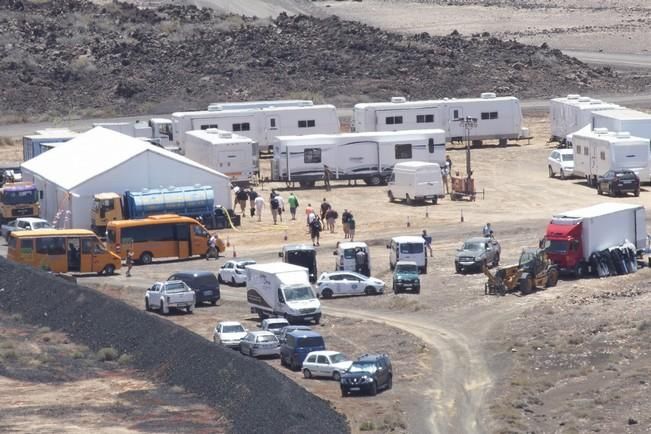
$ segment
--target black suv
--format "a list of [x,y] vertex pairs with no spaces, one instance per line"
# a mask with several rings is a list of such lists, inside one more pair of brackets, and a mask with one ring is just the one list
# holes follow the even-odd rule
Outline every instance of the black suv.
[[167,280],[180,280],[187,284],[190,288],[194,290],[196,297],[196,303],[209,302],[214,306],[220,298],[220,288],[218,280],[214,273],[205,271],[184,271],[182,272],[178,272],[170,276]]
[[376,395],[379,389],[392,389],[392,366],[388,354],[367,354],[358,358],[351,366],[341,377],[340,384],[342,396],[346,396],[354,392],[367,393],[371,395]]
[[640,179],[633,171],[627,170],[610,170],[597,179],[597,191],[599,195],[606,193],[610,195],[620,195],[628,193],[633,193],[637,198],[640,193]]

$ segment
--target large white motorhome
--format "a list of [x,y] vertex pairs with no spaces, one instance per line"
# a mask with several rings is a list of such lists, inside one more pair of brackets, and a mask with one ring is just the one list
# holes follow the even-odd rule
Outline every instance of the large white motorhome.
[[427,129],[444,129],[448,141],[466,140],[466,131],[461,119],[469,117],[477,119],[477,126],[470,129],[470,139],[476,144],[480,144],[482,140],[498,139],[500,144],[504,146],[509,139],[529,138],[528,128],[522,128],[522,114],[519,100],[514,96],[498,97],[493,93],[482,93],[480,98],[470,98],[415,101],[409,101],[401,97],[393,97],[390,102],[362,103],[354,105],[352,126],[354,132],[387,131]]
[[571,135],[574,154],[574,176],[585,177],[589,185],[596,185],[597,178],[610,170],[617,170],[626,169],[635,172],[642,182],[649,182],[649,140],[632,136],[626,132],[610,132],[606,129],[591,130],[589,125]]
[[328,166],[333,180],[341,179],[345,180],[360,179],[371,185],[380,185],[388,180],[396,163],[414,160],[437,163],[442,166],[445,161],[445,132],[439,129],[406,131],[327,134],[300,136],[278,136],[274,142],[272,169],[272,179],[276,181],[297,182],[303,187],[313,186],[315,181],[324,179],[324,165]]
[[570,134],[581,129],[587,125],[592,125],[593,117],[593,113],[605,110],[609,110],[623,108],[616,104],[606,102],[588,97],[583,97],[577,94],[570,94],[565,97],[550,99],[550,118],[551,140],[560,142],[565,144]]
[[259,166],[258,145],[250,138],[226,131],[213,129],[186,132],[185,156],[204,165],[222,173],[230,178],[232,184],[246,187],[250,185],[251,178],[259,172]]
[[216,110],[249,109],[258,109],[270,107],[280,107],[303,106],[310,106],[314,105],[313,100],[272,100],[268,101],[254,101],[232,102],[221,102],[209,104],[208,109],[209,111]]
[[340,131],[340,126],[335,107],[331,105],[309,105],[307,106],[273,107],[185,112],[178,112],[172,114],[176,144],[184,151],[185,134],[189,131],[212,128],[235,132],[250,138],[258,143],[261,151],[270,150],[273,138],[279,135],[297,135],[323,133],[335,133]]

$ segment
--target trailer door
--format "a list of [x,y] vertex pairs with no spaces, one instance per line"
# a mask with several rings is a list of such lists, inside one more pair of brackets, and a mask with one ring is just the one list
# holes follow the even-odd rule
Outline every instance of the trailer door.
[[[447,133],[447,137],[451,140],[462,140],[465,134],[464,129],[458,120],[464,117],[463,107],[459,106],[453,106],[449,108],[448,118]],[[446,126],[442,126],[442,128],[446,129]]]
[[264,131],[265,143],[260,145],[260,150],[271,150],[271,145],[273,141],[274,137],[278,136],[280,129],[280,118],[276,115],[271,114],[267,114],[265,117],[265,124]]

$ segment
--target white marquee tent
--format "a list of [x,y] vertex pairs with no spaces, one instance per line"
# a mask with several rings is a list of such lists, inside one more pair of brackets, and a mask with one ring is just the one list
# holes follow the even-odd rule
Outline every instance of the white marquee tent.
[[147,188],[160,188],[200,184],[212,186],[214,190],[215,203],[228,207],[231,203],[229,178],[224,175],[187,158],[132,137],[101,127],[96,127],[59,146],[23,163],[22,170],[24,180],[34,182],[41,196],[41,217],[51,221],[58,221],[58,227],[63,227],[64,217],[66,228],[91,228],[91,211],[94,195],[103,192],[115,192],[120,194],[127,190],[138,191]]

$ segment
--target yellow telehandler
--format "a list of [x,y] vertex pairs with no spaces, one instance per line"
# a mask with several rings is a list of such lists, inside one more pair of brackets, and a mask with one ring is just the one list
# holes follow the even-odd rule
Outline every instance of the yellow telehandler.
[[518,264],[498,267],[494,275],[485,266],[483,269],[484,274],[489,278],[485,285],[485,294],[490,295],[498,294],[504,295],[508,292],[519,290],[523,294],[527,294],[532,292],[537,288],[542,288],[551,287],[556,285],[559,277],[559,270],[557,266],[550,262],[544,250],[537,248],[527,248],[522,251]]

